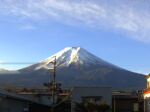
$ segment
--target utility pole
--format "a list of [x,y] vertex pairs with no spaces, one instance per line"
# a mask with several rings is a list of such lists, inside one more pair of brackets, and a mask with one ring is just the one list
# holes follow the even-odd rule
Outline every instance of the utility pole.
[[52,87],[53,85],[52,89],[53,88],[52,90],[53,92],[52,91],[53,95],[52,93],[53,101],[52,101],[54,106],[55,102],[55,98],[56,92],[56,56],[54,56],[53,67],[53,79],[52,83],[53,81]]
[[54,61],[50,63],[54,64],[53,65],[53,74],[52,83],[51,87],[52,85],[51,89],[52,87],[51,91],[52,97],[52,101],[51,112],[54,112],[54,110],[55,99],[56,93],[56,62],[57,64],[56,60],[56,56],[54,56]]

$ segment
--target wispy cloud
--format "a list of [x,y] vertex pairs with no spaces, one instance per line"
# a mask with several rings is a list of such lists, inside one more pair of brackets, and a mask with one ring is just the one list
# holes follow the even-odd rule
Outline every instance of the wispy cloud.
[[137,39],[141,41],[150,42],[150,38],[149,34],[150,30],[150,2],[145,0],[115,0],[111,1],[107,0],[75,0],[77,1],[69,0],[0,0],[0,13],[6,15],[13,15],[18,16],[21,18],[36,20],[48,20],[53,18],[55,20],[62,22],[76,24],[81,24],[91,26],[97,28],[102,28],[111,29],[115,31],[120,31],[129,34],[131,38]]

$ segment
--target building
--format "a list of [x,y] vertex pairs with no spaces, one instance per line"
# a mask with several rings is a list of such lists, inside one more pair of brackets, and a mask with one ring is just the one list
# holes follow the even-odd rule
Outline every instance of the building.
[[141,91],[129,91],[125,90],[127,91],[117,91],[113,92],[112,97],[112,112],[144,112],[144,101],[142,96],[143,96]]
[[[104,104],[108,106],[112,109],[112,112],[144,112],[144,104],[143,97],[143,92],[139,91],[113,91],[112,93],[112,89],[109,87],[74,87],[73,89],[69,90],[62,90],[62,92],[58,94],[56,103],[53,106],[51,99],[52,99],[51,95],[49,91],[45,91],[29,92],[20,92],[16,94],[13,93],[0,90],[0,112],[24,112],[22,111],[27,110],[30,112],[49,112],[51,109],[52,105],[55,112],[61,112],[63,109],[63,112],[74,112],[80,112],[76,110],[77,105],[80,104],[84,103],[84,105],[89,104],[93,104],[99,107]],[[147,110],[146,112],[150,112],[148,109],[149,105],[148,103],[149,99],[148,94],[149,96],[148,89],[145,89],[145,106]]]
[[150,112],[150,75],[149,73],[146,77],[147,82],[147,86],[145,90],[144,88],[144,102],[145,100],[144,104],[145,108],[144,106],[145,110],[144,112]]
[[34,100],[30,98],[18,95],[14,93],[7,92],[3,90],[0,90],[0,112],[49,112],[50,108],[50,105],[47,105],[43,104],[36,100]]
[[88,102],[96,103],[100,104],[104,104],[104,103],[109,105],[111,109],[112,105],[112,92],[110,87],[74,87],[72,91],[71,102],[71,112],[75,112],[75,108],[77,103]]

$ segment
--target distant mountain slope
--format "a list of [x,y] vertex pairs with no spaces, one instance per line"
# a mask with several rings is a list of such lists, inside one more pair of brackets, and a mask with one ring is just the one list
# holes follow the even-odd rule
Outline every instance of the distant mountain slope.
[[61,51],[42,61],[38,63],[28,67],[18,70],[18,74],[14,75],[1,75],[0,78],[0,85],[13,84],[13,85],[31,87],[39,87],[43,85],[43,83],[47,82],[49,81],[52,74],[53,73],[48,70],[53,68],[53,64],[51,63],[54,59],[55,55],[57,59],[57,81],[61,82],[65,87],[82,86],[110,86],[114,88],[118,88],[137,89],[141,89],[145,87],[145,83],[146,83],[144,75],[136,73],[131,72],[116,66],[105,61],[95,56],[84,49],[83,49],[79,47],[67,47]]

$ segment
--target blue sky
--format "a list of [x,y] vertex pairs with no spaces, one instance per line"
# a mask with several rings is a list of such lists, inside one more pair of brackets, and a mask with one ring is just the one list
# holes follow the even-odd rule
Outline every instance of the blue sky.
[[69,0],[4,0],[0,0],[0,56],[0,68],[13,69],[18,69],[40,61],[59,51],[66,47],[71,46],[79,46],[84,48],[101,58],[114,64],[135,72],[146,73],[150,73],[150,60],[149,62],[150,54],[150,15],[149,2],[145,0],[110,0],[75,0],[77,1]]

